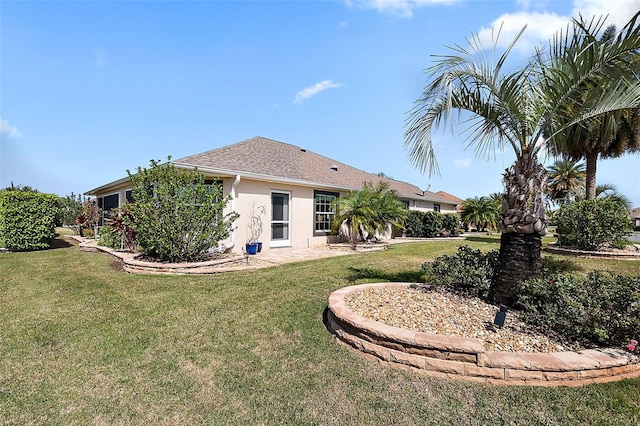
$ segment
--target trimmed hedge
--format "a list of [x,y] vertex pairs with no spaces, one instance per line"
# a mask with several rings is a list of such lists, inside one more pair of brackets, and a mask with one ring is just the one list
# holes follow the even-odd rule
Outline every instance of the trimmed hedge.
[[457,214],[449,213],[442,213],[431,211],[426,211],[410,210],[404,222],[405,230],[404,235],[408,237],[414,237],[431,238],[441,236],[459,236],[460,231],[459,218]]
[[0,246],[8,249],[24,251],[49,248],[55,236],[56,223],[60,213],[60,204],[58,196],[51,194],[13,190],[0,191]]

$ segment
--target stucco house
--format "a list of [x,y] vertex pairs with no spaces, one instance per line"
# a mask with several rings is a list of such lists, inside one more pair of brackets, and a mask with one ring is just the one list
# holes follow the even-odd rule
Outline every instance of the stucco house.
[[[247,228],[251,205],[264,206],[267,212],[263,218],[264,231],[261,237],[264,251],[279,247],[304,247],[326,244],[331,233],[331,223],[333,216],[332,201],[351,190],[359,190],[368,180],[375,184],[381,180],[387,182],[410,210],[439,211],[445,213],[456,213],[457,198],[423,190],[409,183],[377,176],[323,156],[294,145],[262,137],[255,137],[244,141],[173,161],[175,167],[191,169],[195,167],[209,179],[216,179],[222,182],[224,194],[231,194],[231,201],[226,208],[239,214],[233,234],[224,245],[240,253],[248,237]],[[84,194],[97,197],[98,206],[105,211],[120,206],[124,201],[131,198],[130,179],[126,177],[90,190]]]

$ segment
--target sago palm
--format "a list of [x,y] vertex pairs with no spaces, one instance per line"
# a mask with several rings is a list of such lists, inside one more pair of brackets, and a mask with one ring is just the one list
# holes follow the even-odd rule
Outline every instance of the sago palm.
[[[504,69],[508,56],[524,29],[496,60],[485,52],[477,35],[470,39],[468,48],[456,46],[453,54],[437,57],[435,64],[427,70],[429,83],[409,114],[405,136],[405,146],[408,150],[410,161],[422,171],[438,172],[432,141],[432,130],[451,121],[463,122],[470,132],[469,145],[475,145],[477,156],[488,156],[506,146],[512,147],[517,161],[502,175],[505,188],[499,227],[502,232],[499,265],[490,293],[495,301],[509,305],[517,300],[517,283],[541,273],[541,236],[546,233],[545,207],[543,197],[547,181],[547,174],[538,157],[546,142],[550,144],[555,136],[576,123],[587,122],[605,113],[635,106],[640,102],[640,86],[623,79],[617,84],[593,96],[593,101],[571,111],[566,106],[585,80],[594,81],[613,75],[614,69],[609,62],[628,54],[630,48],[640,49],[640,26],[636,25],[636,17],[630,23],[626,38],[608,52],[595,52],[591,49],[575,49],[571,37],[557,37],[555,42],[564,44],[546,52],[538,51],[537,58],[516,71],[508,72]],[[573,37],[579,32],[580,24],[573,20]]]

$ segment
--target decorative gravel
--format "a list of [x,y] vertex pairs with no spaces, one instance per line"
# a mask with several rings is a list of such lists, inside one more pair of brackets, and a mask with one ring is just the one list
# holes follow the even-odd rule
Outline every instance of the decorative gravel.
[[378,288],[370,289],[348,295],[345,299],[347,307],[362,316],[395,327],[435,334],[477,338],[481,340],[488,351],[531,352],[553,352],[585,349],[576,342],[568,342],[557,336],[552,337],[535,329],[519,319],[516,312],[508,311],[504,327],[500,328],[493,325],[494,318],[498,308],[485,302],[478,298],[469,298],[447,292],[417,288]]

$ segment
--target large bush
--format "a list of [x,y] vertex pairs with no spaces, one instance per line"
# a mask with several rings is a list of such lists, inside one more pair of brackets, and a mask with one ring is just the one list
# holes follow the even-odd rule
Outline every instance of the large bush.
[[457,214],[442,214],[442,232],[443,236],[460,236],[460,220]]
[[222,185],[218,183],[206,184],[204,175],[196,170],[177,169],[170,161],[170,156],[169,161],[163,165],[152,159],[149,169],[139,167],[134,175],[128,171],[132,186],[133,203],[127,204],[130,214],[127,225],[134,231],[138,250],[161,261],[190,261],[197,260],[210,249],[229,236],[234,222],[238,216],[235,212],[222,214],[231,196],[223,196]]
[[621,202],[606,198],[597,198],[595,199],[585,200],[561,207],[557,213],[556,218],[558,238],[558,244],[564,246],[575,247],[580,249],[593,251],[598,250],[606,246],[621,247],[625,245],[625,238],[632,230],[632,223],[628,216],[629,214],[627,207]]
[[416,210],[409,211],[404,223],[405,229],[404,236],[411,237],[423,237],[425,234],[422,218],[424,214],[423,212]]
[[440,235],[442,228],[442,216],[440,213],[433,211],[426,211],[423,216],[423,222],[424,236],[428,238],[436,237]]
[[441,236],[459,236],[460,224],[458,215],[449,213],[447,214],[431,211],[426,211],[410,210],[404,222],[404,235],[408,237],[416,237],[431,238]]
[[55,228],[60,212],[59,196],[35,192],[9,189],[0,191],[0,247],[16,250],[32,250],[49,248],[52,241],[55,237]]
[[640,331],[640,276],[630,277],[596,271],[590,273],[585,277],[563,274],[548,278],[531,280],[521,284],[519,303],[524,310],[524,318],[529,322],[552,329],[569,338],[582,341],[586,340],[603,345],[622,345],[628,343],[630,339],[638,339]]
[[498,258],[498,250],[493,250],[485,254],[479,250],[475,250],[466,245],[458,246],[457,254],[440,256],[433,261],[424,263],[421,270],[427,284],[437,286],[441,286],[459,293],[486,298],[491,285]]

